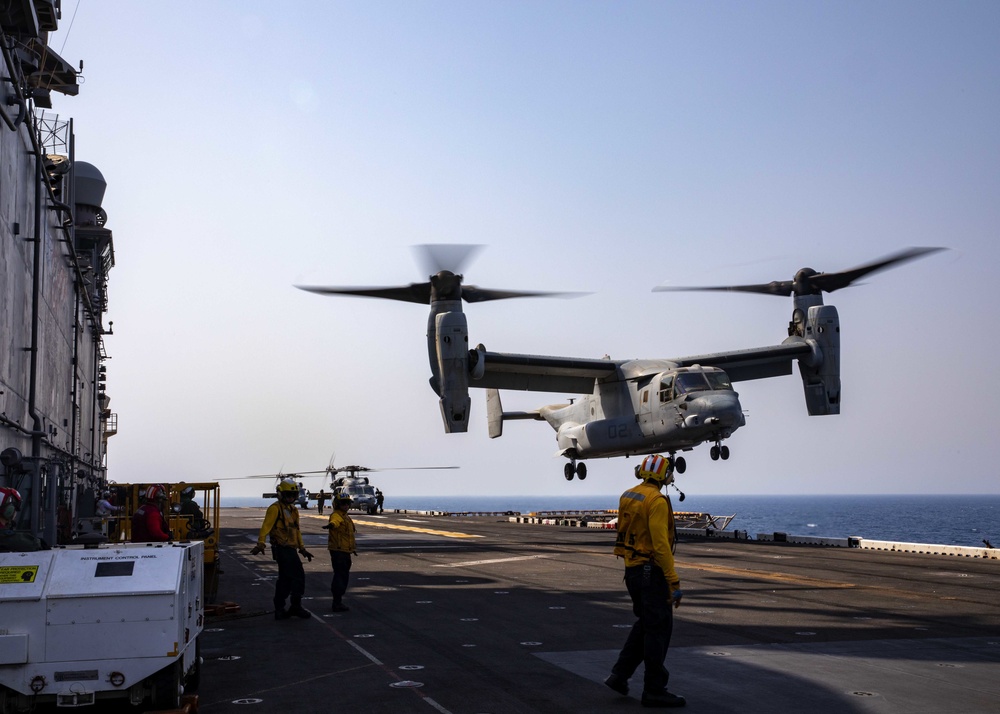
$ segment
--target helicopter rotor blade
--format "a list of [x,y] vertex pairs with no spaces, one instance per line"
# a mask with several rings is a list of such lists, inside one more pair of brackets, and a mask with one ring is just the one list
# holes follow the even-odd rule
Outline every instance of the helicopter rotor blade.
[[422,304],[429,304],[431,295],[431,285],[428,281],[424,283],[412,283],[408,286],[390,287],[346,287],[324,286],[308,286],[296,285],[297,289],[323,295],[336,295],[370,297]]
[[321,471],[298,471],[286,473],[282,471],[275,473],[216,478],[215,481],[230,480],[265,479],[278,479],[287,478],[295,476],[323,473],[327,472],[323,470]]
[[428,282],[412,283],[406,286],[376,286],[368,287],[297,285],[298,289],[316,294],[369,297],[422,304],[430,304],[436,294],[439,299],[458,299],[459,294],[466,301],[470,303],[525,297],[576,297],[588,293],[541,291],[524,291],[483,288],[473,285],[463,286],[462,267],[485,246],[479,245],[449,244],[425,244],[412,247],[429,278]]
[[215,481],[232,480],[261,479],[265,478],[272,479],[278,479],[286,477],[299,476],[318,474],[349,472],[376,472],[394,470],[449,470],[462,468],[458,466],[433,466],[377,468],[361,466],[351,466],[335,468],[331,471],[335,455],[334,454],[327,469],[321,470],[300,471],[285,473],[281,470],[277,473],[229,477],[220,477]]
[[527,291],[518,291],[481,288],[471,285],[463,286],[462,296],[468,303],[475,303],[495,300],[526,297],[577,297],[590,293],[576,292]]
[[653,292],[740,292],[766,294],[789,297],[792,292],[793,281],[774,281],[770,283],[733,286],[706,286],[698,287],[676,286],[657,286],[653,288]]
[[214,479],[214,481],[241,480],[254,479],[270,478],[269,479],[277,478],[277,475],[272,473],[273,474],[268,474],[243,476],[221,477]]
[[774,281],[765,284],[730,286],[685,287],[659,286],[653,288],[653,292],[682,291],[709,291],[742,292],[783,296],[798,295],[814,295],[837,290],[851,285],[864,276],[947,249],[940,247],[914,247],[899,251],[876,261],[842,271],[827,273],[817,272],[810,268],[801,268],[792,280]]
[[423,244],[411,246],[416,259],[425,275],[431,276],[443,271],[450,272],[460,276],[463,269],[485,246],[478,244]]
[[900,251],[876,261],[847,270],[834,273],[820,273],[810,277],[810,282],[821,290],[827,292],[831,292],[848,286],[864,276],[890,268],[895,266],[946,249],[939,247],[915,247]]
[[460,469],[460,466],[423,466],[419,467],[391,467],[372,469],[378,471],[401,470],[447,470]]

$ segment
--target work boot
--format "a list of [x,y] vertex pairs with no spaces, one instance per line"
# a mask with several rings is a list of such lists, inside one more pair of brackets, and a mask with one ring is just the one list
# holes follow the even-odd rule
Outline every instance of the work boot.
[[652,692],[644,691],[641,698],[642,706],[653,708],[668,708],[683,707],[686,703],[684,697],[672,694],[665,689]]
[[274,620],[284,620],[289,619],[290,615],[288,611],[283,608],[279,608],[274,610]]
[[349,611],[349,607],[345,605],[341,602],[334,602],[332,605],[332,612],[345,612]]
[[605,685],[623,696],[627,696],[629,689],[628,684],[628,680],[614,673],[613,673],[604,680]]
[[303,608],[299,605],[290,607],[287,613],[287,617],[295,616],[304,619],[308,619],[312,617],[311,613],[307,610]]

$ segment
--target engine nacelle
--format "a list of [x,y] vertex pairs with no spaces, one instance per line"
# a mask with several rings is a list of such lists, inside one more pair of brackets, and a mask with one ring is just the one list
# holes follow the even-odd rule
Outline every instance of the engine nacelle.
[[468,431],[468,418],[470,407],[468,365],[468,337],[467,320],[464,312],[449,312],[438,313],[435,318],[435,342],[437,362],[438,393],[440,397],[440,406],[446,433],[462,433]]
[[840,379],[840,329],[839,316],[835,307],[831,305],[809,306],[803,337],[814,349],[814,356],[812,360],[799,360],[799,369],[802,380],[807,408],[810,415],[832,415],[840,413],[841,384]]

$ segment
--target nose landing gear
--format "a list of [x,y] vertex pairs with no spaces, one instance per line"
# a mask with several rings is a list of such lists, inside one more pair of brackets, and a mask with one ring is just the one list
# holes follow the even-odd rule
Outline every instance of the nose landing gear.
[[574,460],[572,460],[564,465],[564,476],[567,481],[572,481],[575,474],[581,481],[587,477],[587,468],[586,464],[582,462],[578,463]]

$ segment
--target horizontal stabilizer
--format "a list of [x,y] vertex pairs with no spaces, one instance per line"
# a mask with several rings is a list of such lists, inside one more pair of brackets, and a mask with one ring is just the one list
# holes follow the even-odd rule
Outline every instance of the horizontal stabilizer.
[[502,425],[504,420],[544,420],[539,410],[527,411],[503,412],[499,390],[490,388],[486,390],[487,396],[488,433],[490,438],[499,438],[502,434]]

